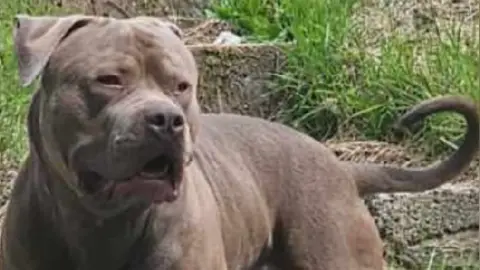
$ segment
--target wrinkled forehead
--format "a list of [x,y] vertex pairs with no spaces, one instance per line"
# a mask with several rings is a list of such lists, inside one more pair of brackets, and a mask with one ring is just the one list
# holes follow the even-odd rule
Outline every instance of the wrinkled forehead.
[[101,69],[115,68],[119,69],[140,68],[145,72],[180,72],[188,74],[194,79],[197,75],[196,66],[193,56],[183,42],[168,25],[159,20],[152,18],[139,17],[130,19],[121,19],[105,18],[91,23],[75,31],[63,41],[51,57],[52,64],[62,71],[89,72],[95,72]]

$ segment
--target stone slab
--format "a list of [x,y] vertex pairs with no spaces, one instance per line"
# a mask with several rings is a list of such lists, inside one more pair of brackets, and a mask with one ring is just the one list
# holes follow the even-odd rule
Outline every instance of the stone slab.
[[[429,269],[425,263],[442,264],[452,268],[445,269],[480,269],[479,248],[479,199],[480,189],[476,182],[463,182],[465,183],[446,184],[439,188],[427,192],[408,194],[404,193],[392,194],[377,194],[364,199],[374,218],[385,244],[386,251],[389,258],[399,262],[408,269]],[[461,268],[460,266],[467,267],[474,266],[478,268]]]
[[416,193],[377,194],[365,199],[366,203],[375,219],[378,227],[383,238],[396,242],[400,242],[410,245],[415,245],[419,244],[420,240],[437,238],[446,235],[471,229],[478,228],[479,220],[479,197],[480,191],[479,186],[471,182],[469,183],[446,184],[439,188],[426,192]]
[[275,102],[275,89],[271,89],[271,83],[276,74],[281,74],[285,67],[286,57],[281,47],[267,44],[246,44],[237,46],[219,45],[195,45],[189,46],[195,57],[200,71],[198,95],[202,109],[206,112],[223,112],[253,115],[268,119],[274,119],[280,104]]

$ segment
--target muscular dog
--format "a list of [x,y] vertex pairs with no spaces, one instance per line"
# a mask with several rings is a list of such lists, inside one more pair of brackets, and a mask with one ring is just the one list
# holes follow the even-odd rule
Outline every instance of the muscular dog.
[[376,192],[419,191],[435,187],[456,176],[467,167],[479,148],[479,117],[472,102],[463,98],[450,96],[428,100],[414,107],[399,122],[407,126],[435,112],[450,111],[459,113],[467,119],[468,129],[464,142],[450,158],[430,168],[411,169],[341,162],[324,146],[308,136],[282,125],[251,117],[228,114],[201,114],[196,97],[198,73],[193,56],[181,39],[181,31],[174,25],[149,17],[118,19],[74,15],[62,17],[35,17],[17,16],[14,40],[21,82],[27,86],[41,73],[40,87],[33,95],[28,115],[29,154],[15,182],[2,231],[1,266],[3,270],[46,270],[57,269],[96,270],[153,270],[172,269],[195,270],[256,269],[265,264],[281,269],[337,270],[342,269],[382,269],[382,243],[373,221],[361,199],[362,195]]

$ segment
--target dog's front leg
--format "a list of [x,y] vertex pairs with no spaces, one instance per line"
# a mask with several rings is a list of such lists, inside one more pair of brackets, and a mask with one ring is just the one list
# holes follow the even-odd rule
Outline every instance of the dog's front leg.
[[228,268],[225,258],[221,253],[214,256],[207,254],[206,249],[200,250],[198,249],[187,252],[177,244],[173,244],[168,248],[160,247],[155,249],[154,253],[142,260],[133,262],[124,270],[227,270]]
[[[217,219],[213,218],[207,218],[204,213],[196,208],[182,207],[182,214],[174,216],[173,220],[164,217],[162,213],[155,215],[151,221],[150,228],[139,247],[135,252],[139,252],[137,258],[131,261],[129,266],[124,270],[225,270],[229,269],[226,259],[220,225]],[[195,214],[191,213],[194,209]]]

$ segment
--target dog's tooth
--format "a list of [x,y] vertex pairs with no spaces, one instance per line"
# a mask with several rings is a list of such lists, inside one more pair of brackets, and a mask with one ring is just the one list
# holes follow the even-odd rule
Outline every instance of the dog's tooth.
[[168,172],[169,166],[168,165],[164,165],[163,167],[162,165],[162,169],[159,173],[162,175],[166,174]]

